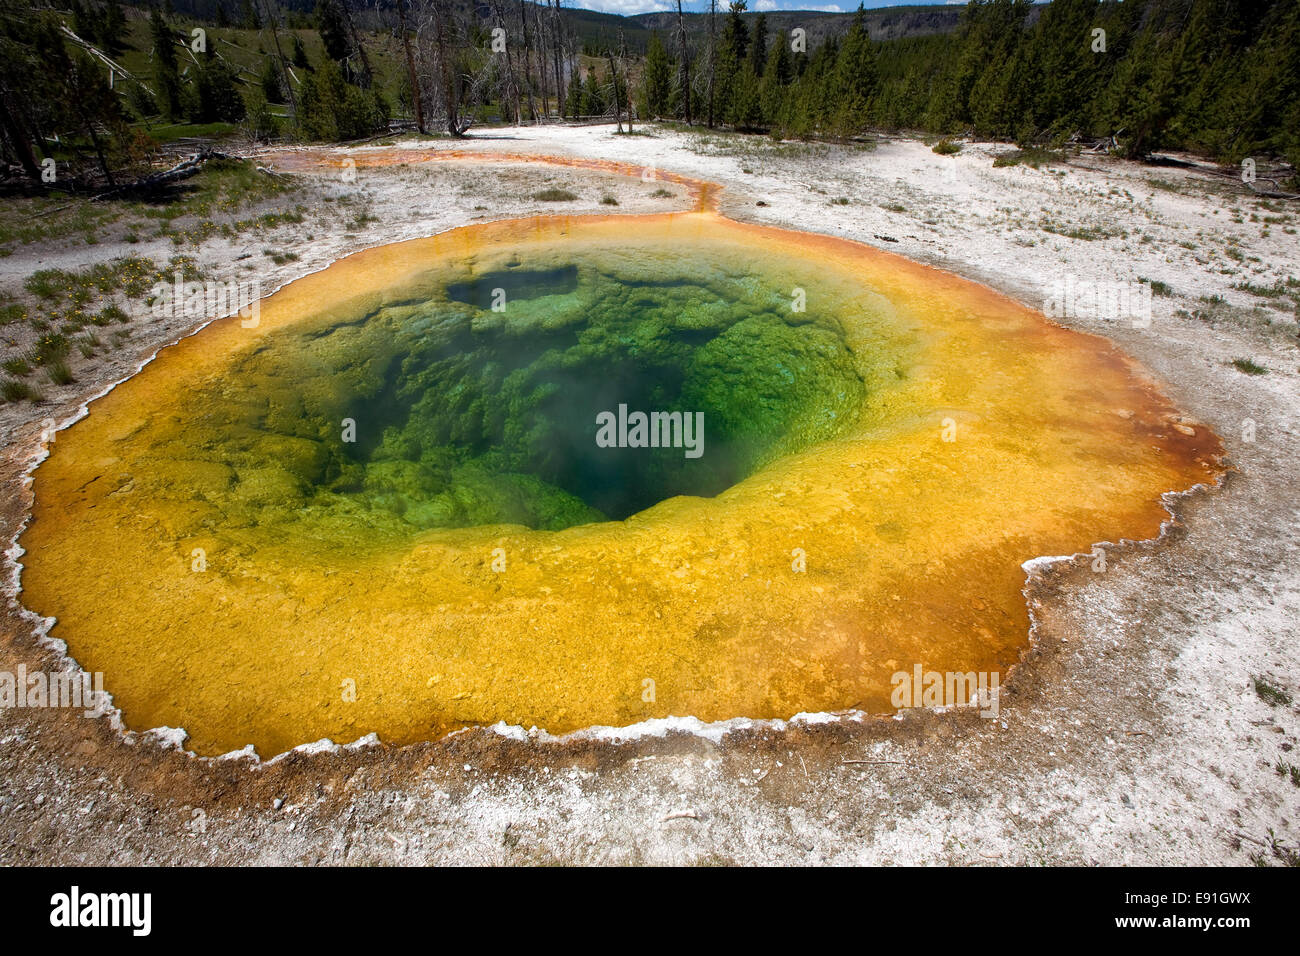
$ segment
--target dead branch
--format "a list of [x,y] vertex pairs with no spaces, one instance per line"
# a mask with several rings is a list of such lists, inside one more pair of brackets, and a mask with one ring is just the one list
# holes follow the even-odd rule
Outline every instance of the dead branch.
[[96,195],[91,201],[100,201],[127,192],[154,188],[188,178],[198,173],[207,161],[215,159],[232,159],[236,158],[216,150],[205,149],[167,170],[155,173]]
[[65,25],[61,24],[60,31],[93,56],[108,66],[112,72],[124,78],[136,82],[152,96],[154,95],[152,89],[100,50],[81,38]]

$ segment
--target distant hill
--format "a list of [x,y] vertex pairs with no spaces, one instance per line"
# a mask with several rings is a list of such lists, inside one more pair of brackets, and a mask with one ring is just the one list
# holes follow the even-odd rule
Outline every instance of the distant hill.
[[[644,52],[651,32],[657,32],[667,39],[678,29],[676,12],[656,12],[625,16],[566,6],[562,10],[563,17],[583,45],[598,48],[618,42],[620,33],[630,52]],[[903,5],[866,11],[867,24],[872,39],[878,41],[931,35],[950,32],[957,27],[965,5]],[[816,49],[829,35],[841,35],[847,31],[854,14],[810,11],[773,11],[765,14],[770,32],[776,34],[800,27],[806,29],[809,50]],[[241,0],[171,0],[176,13],[209,21],[215,19],[218,3],[222,4],[230,20],[237,21]],[[394,0],[370,0],[354,9],[353,15],[362,29],[388,28],[396,24]],[[708,30],[708,14],[685,13],[683,19],[692,40],[698,47]],[[279,7],[300,16],[310,16],[316,0],[279,0]],[[490,19],[490,9],[485,3],[475,3],[480,19]],[[726,15],[726,1],[719,0],[719,21]],[[750,11],[742,16],[749,23],[759,14]]]
[[[964,5],[950,5],[934,6],[912,5],[882,8],[866,11],[866,21],[871,38],[877,41],[929,35],[949,32],[957,27]],[[828,35],[841,35],[846,32],[855,13],[828,13],[813,11],[774,11],[765,13],[769,31],[774,34],[801,27],[807,31],[810,50],[821,44]],[[676,30],[676,12],[656,12],[621,18],[637,23],[646,30],[667,34]],[[707,31],[708,14],[688,14],[684,15],[688,31]],[[748,23],[758,16],[757,12],[747,12],[742,18]],[[726,14],[726,3],[719,0],[719,18]]]

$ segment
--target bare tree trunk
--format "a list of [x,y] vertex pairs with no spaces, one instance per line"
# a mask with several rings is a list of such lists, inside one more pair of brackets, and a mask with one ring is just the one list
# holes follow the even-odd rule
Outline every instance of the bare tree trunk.
[[435,35],[435,44],[438,57],[445,104],[447,128],[451,135],[459,137],[464,134],[465,129],[461,124],[459,113],[459,94],[457,89],[455,73],[449,50],[449,0],[433,0]]
[[296,123],[297,115],[296,99],[293,89],[291,75],[278,38],[278,31],[275,20],[272,14],[267,12],[264,6],[261,16],[262,21],[268,24],[272,33],[273,41],[290,104],[292,114]]
[[565,117],[566,99],[566,88],[563,82],[563,73],[561,64],[563,39],[564,35],[562,19],[560,15],[560,0],[554,0],[553,61],[555,76],[558,110],[561,118]]
[[627,79],[627,71],[626,66],[627,50],[625,42],[623,30],[619,30],[619,63],[624,66],[624,96],[628,120],[627,125],[629,134],[633,133],[633,109],[630,97],[630,89]]
[[360,85],[366,89],[371,88],[373,75],[367,54],[356,29],[350,12],[348,0],[340,0],[340,5],[344,13],[351,36],[356,47],[362,64],[362,73],[363,81]]
[[689,53],[683,16],[681,0],[677,0],[678,38],[679,53],[681,60],[680,82],[682,90],[685,122],[688,126],[692,124],[690,74]]
[[115,187],[116,183],[108,164],[101,141],[94,128],[93,120],[87,115],[83,109],[78,108],[78,113],[81,117],[86,131],[90,139],[109,187]]
[[548,91],[548,80],[549,72],[547,68],[546,57],[547,44],[546,39],[546,23],[541,11],[543,8],[534,6],[538,39],[538,53],[539,83],[542,102],[542,114],[544,119],[549,119],[550,109]]
[[[511,44],[507,35],[505,43],[506,85],[506,94],[513,103],[516,126],[522,123],[521,98],[516,79],[513,58],[511,54]],[[506,21],[501,6],[500,0],[492,0],[491,8],[498,27],[504,31],[506,30]]]
[[523,81],[527,94],[530,119],[536,122],[537,116],[531,81],[531,54],[530,37],[527,22],[527,14],[524,0],[519,0],[520,16],[523,35]]
[[405,9],[407,0],[397,0],[397,5],[403,44],[412,94],[414,114],[418,131],[422,134],[426,133],[421,92],[409,39]]
[[613,85],[614,101],[614,110],[619,133],[623,133],[619,89],[618,76],[613,55],[609,48],[607,48],[607,60]]

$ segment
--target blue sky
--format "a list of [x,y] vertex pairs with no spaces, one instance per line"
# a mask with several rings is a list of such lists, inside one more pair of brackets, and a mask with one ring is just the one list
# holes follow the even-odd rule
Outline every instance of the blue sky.
[[[566,5],[599,11],[626,15],[676,9],[676,0],[577,0]],[[842,0],[838,3],[809,0],[802,2],[795,0],[749,0],[749,9],[755,11],[792,10],[812,10],[834,12],[851,12],[857,8],[858,0]],[[864,0],[865,7],[869,9],[881,7],[909,5],[908,0]],[[939,5],[964,4],[967,0],[910,0],[910,5]],[[683,0],[683,9],[689,12],[707,9],[707,0]],[[726,0],[719,0],[719,9],[726,10]]]

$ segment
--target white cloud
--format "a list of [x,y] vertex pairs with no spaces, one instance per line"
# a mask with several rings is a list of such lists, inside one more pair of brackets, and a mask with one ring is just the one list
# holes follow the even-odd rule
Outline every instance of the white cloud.
[[777,5],[775,0],[757,0],[754,6],[754,10],[758,12],[771,12],[777,10]]

